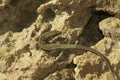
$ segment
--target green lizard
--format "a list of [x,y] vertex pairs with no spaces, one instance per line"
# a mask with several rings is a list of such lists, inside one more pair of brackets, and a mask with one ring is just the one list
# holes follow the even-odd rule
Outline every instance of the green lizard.
[[63,50],[68,49],[77,49],[89,51],[101,57],[106,63],[113,75],[114,79],[115,80],[117,80],[115,78],[115,74],[117,76],[114,72],[111,66],[109,61],[103,54],[96,50],[92,48],[80,45],[68,44],[56,44],[58,43],[54,44],[55,43],[49,44],[45,43],[45,40],[51,37],[56,36],[62,33],[59,31],[50,31],[48,32],[47,32],[41,35],[39,39],[39,47],[43,49],[44,50],[54,50],[59,49]]

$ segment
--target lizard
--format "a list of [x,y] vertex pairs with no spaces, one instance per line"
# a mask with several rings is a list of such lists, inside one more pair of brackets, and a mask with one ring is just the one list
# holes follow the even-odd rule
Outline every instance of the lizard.
[[[58,31],[54,30],[56,31],[50,31],[43,34],[39,37],[39,47],[44,50],[49,50],[47,51],[51,50],[49,51],[54,50],[60,49],[59,50],[73,49],[78,49],[82,50],[89,51],[101,57],[106,63],[113,75],[114,80],[120,80],[120,79],[116,79],[117,78],[119,77],[114,73],[114,72],[110,63],[106,56],[105,56],[100,52],[95,49],[81,45],[70,44],[66,44],[54,43],[49,44],[45,43],[45,40],[51,37],[53,37],[61,34],[63,32]],[[116,75],[116,78],[115,77]]]

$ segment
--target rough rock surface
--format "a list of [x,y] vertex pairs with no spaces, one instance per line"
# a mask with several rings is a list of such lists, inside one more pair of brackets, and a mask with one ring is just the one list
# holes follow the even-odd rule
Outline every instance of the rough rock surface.
[[112,80],[112,74],[107,67],[103,60],[98,56],[90,52],[85,52],[81,50],[60,50],[48,51],[42,50],[39,46],[39,36],[44,33],[48,31],[57,30],[62,32],[62,35],[53,38],[50,42],[61,42],[71,44],[81,44],[86,46],[91,47],[99,51],[108,58],[113,68],[115,73],[120,77],[120,35],[119,37],[120,31],[120,15],[119,17],[120,11],[119,7],[120,3],[120,0],[25,0],[0,0],[0,80]]

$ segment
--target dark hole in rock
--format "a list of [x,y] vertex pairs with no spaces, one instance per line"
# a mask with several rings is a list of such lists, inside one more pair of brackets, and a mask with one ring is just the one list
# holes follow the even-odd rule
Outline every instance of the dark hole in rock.
[[96,11],[91,14],[93,14],[89,20],[86,26],[85,27],[83,34],[81,35],[79,39],[80,43],[80,44],[88,46],[94,45],[95,44],[100,40],[104,38],[104,35],[103,35],[101,30],[99,28],[99,22],[106,18],[113,16],[113,15],[110,14],[106,12],[102,11]]
[[47,22],[54,19],[55,15],[55,13],[52,9],[48,8],[44,14],[44,16],[43,20]]
[[73,69],[77,66],[72,62],[70,64],[66,65],[66,68],[69,69]]

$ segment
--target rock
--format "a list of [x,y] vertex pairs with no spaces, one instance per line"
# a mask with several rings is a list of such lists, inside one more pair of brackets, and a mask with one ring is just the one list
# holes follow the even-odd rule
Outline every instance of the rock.
[[[119,40],[120,40],[119,34],[120,30],[119,29],[120,25],[119,16],[119,0],[114,1],[106,0],[105,1],[101,0],[88,0],[90,1],[84,0],[25,0],[27,1],[21,0],[9,0],[10,2],[4,4],[6,6],[2,6],[0,12],[0,68],[0,80],[49,80],[54,79],[52,80],[58,79],[63,80],[67,79],[76,80],[88,80],[95,79],[108,80],[112,78],[112,73],[105,67],[107,67],[103,60],[99,57],[90,52],[86,52],[79,50],[58,50],[50,51],[42,50],[39,46],[39,36],[44,33],[50,31],[57,30],[62,32],[62,34],[58,36],[50,38],[52,39],[45,42],[53,43],[57,43],[74,44],[76,45],[82,42],[88,46],[90,46],[95,49],[99,51],[108,58],[111,64],[114,69],[115,73],[120,74],[120,57],[120,44]],[[91,16],[94,15],[94,11],[98,11],[101,10],[108,12],[108,13],[116,16],[116,19],[114,16],[106,19],[100,22],[99,27],[100,25],[100,31],[98,27],[93,25],[94,23],[89,23],[89,20],[91,20]],[[94,22],[98,25],[99,22],[97,14],[96,17],[92,18],[92,22]],[[97,42],[93,39],[100,34],[105,36],[104,37],[97,38]],[[90,42],[84,39],[94,40]],[[3,1],[8,1],[6,0],[2,0],[1,4],[3,5]],[[91,36],[86,34],[90,34],[94,34]],[[81,36],[83,41],[80,41]],[[93,26],[91,29],[89,25]],[[89,28],[86,28],[86,24],[87,26]],[[94,37],[95,34],[97,35]]]
[[104,36],[107,37],[109,37],[115,40],[120,40],[120,19],[119,18],[111,17],[109,18],[108,18],[100,22],[99,25],[100,30],[102,31]]

